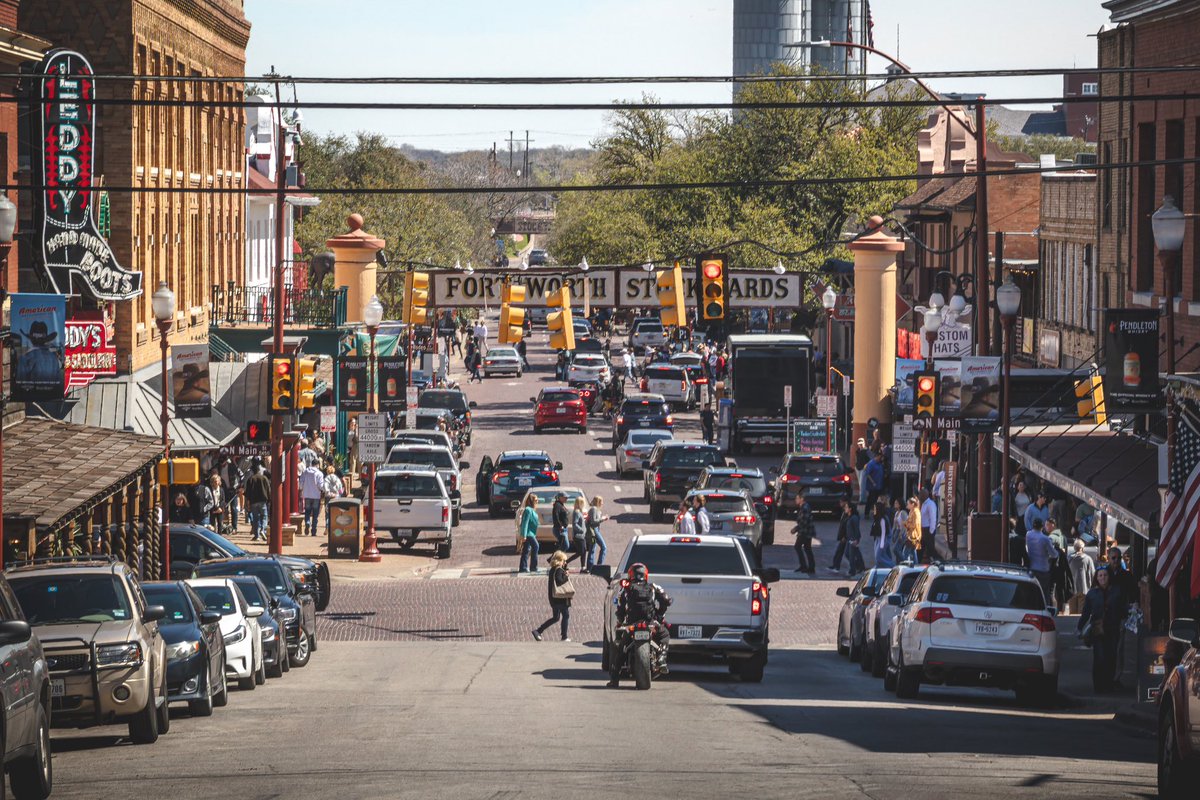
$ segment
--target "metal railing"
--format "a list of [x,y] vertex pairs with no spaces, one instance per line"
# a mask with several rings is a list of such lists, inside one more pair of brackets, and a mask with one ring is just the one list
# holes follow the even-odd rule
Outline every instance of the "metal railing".
[[[226,286],[214,285],[212,289],[213,324],[217,326],[234,326],[265,327],[274,324],[274,292],[270,287],[242,287],[231,283]],[[283,321],[285,325],[313,328],[338,328],[346,323],[347,288],[343,287],[331,290],[317,289],[297,289],[289,286],[284,289]]]

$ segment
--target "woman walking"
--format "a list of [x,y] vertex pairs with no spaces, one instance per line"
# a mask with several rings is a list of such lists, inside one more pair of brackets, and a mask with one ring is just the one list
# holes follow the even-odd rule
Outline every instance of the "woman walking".
[[576,559],[580,560],[580,573],[586,572],[588,559],[587,534],[587,525],[588,507],[585,499],[581,496],[575,499],[571,519],[570,530],[572,550],[572,554],[567,560],[567,564]]
[[[601,533],[601,525],[607,518],[602,511],[603,501],[602,496],[596,495],[592,499],[587,521],[587,567],[589,571],[595,566],[603,565],[607,551],[606,543]],[[599,547],[598,556],[594,550],[597,546]]]
[[542,641],[542,634],[556,622],[560,622],[560,635],[562,641],[569,642],[568,632],[571,602],[574,592],[566,566],[568,558],[565,552],[557,551],[551,556],[548,579],[548,598],[552,616],[531,632],[536,641]]
[[1068,558],[1072,589],[1072,595],[1069,600],[1069,611],[1073,614],[1080,613],[1086,593],[1093,584],[1095,575],[1095,565],[1090,555],[1085,552],[1084,540],[1080,538],[1075,540],[1072,553]]
[[885,499],[879,499],[874,504],[871,534],[874,540],[874,566],[878,568],[890,568],[896,565],[892,552],[892,540],[890,534],[890,513]]
[[1095,586],[1089,590],[1084,600],[1083,609],[1078,621],[1077,630],[1084,642],[1093,648],[1093,687],[1097,694],[1113,690],[1113,677],[1116,671],[1117,647],[1122,628],[1121,622],[1123,613],[1121,592],[1112,584],[1108,566],[1102,566],[1095,571]]
[[917,497],[910,497],[907,504],[907,516],[904,521],[905,531],[904,560],[916,564],[917,551],[920,545],[922,537],[921,523],[920,502]]
[[537,560],[539,553],[539,546],[537,538],[537,531],[540,520],[536,510],[537,502],[537,495],[531,492],[527,496],[521,514],[519,529],[523,540],[523,544],[520,559],[518,573],[537,573]]

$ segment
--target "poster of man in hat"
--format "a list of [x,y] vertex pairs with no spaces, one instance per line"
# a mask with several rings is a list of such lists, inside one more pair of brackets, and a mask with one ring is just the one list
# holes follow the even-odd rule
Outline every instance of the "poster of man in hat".
[[65,375],[64,343],[65,337],[65,296],[50,294],[13,294],[11,311],[13,338],[13,398],[19,400],[60,400],[64,397]]
[[172,346],[172,393],[176,418],[206,418],[211,416],[211,390],[209,370],[209,347],[203,343]]

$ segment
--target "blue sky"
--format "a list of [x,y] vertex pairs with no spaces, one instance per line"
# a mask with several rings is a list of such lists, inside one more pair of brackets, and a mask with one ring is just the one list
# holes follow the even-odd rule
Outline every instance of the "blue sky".
[[[247,75],[262,75],[274,65],[281,74],[299,76],[430,76],[729,75],[732,59],[732,0],[459,0],[441,3],[400,0],[244,0],[253,28],[247,56]],[[1095,66],[1095,33],[1108,20],[1099,0],[1006,0],[1002,3],[971,0],[872,0],[876,46],[895,55],[899,25],[899,58],[920,71]],[[316,132],[378,131],[393,137],[393,142],[447,150],[499,147],[506,151],[508,132],[530,129],[534,147],[549,145],[585,146],[605,128],[603,112],[412,112],[357,110],[305,110],[305,129]],[[637,97],[649,87],[631,85],[546,87],[338,87],[301,85],[297,91],[301,101],[490,102],[600,102]],[[982,91],[993,97],[1061,95],[1060,77],[938,81],[934,88],[945,91]],[[727,84],[656,86],[651,90],[665,101],[718,101],[729,99]],[[883,62],[871,62],[871,72],[882,72]]]

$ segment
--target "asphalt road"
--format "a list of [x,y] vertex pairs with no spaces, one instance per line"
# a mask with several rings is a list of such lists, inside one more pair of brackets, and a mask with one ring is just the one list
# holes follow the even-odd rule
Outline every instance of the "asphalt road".
[[[642,792],[664,797],[991,798],[1147,797],[1153,794],[1152,742],[1124,731],[1098,711],[1034,712],[1017,706],[1010,693],[925,688],[917,702],[901,702],[833,652],[839,578],[795,578],[795,557],[783,526],[765,559],[789,571],[772,589],[772,656],[762,685],[742,684],[721,669],[680,666],[648,692],[606,690],[599,663],[601,585],[584,575],[574,606],[570,644],[532,641],[528,630],[546,616],[544,577],[517,577],[513,519],[490,520],[485,511],[468,502],[449,561],[430,559],[414,579],[339,580],[332,605],[319,621],[320,647],[309,665],[252,692],[231,692],[230,704],[207,720],[175,715],[171,731],[152,746],[131,746],[120,727],[54,732],[55,798],[172,795],[189,798],[577,797]],[[536,332],[530,350],[536,369],[520,381],[498,378],[465,388],[477,402],[471,479],[481,457],[508,448],[544,448],[564,464],[562,483],[604,497],[612,520],[604,530],[614,562],[634,533],[666,529],[650,522],[639,482],[614,475],[606,426],[594,421],[588,434],[532,433],[530,396],[553,377],[543,331]],[[740,459],[758,466],[777,462],[778,453]],[[818,537],[831,541],[835,523],[820,520]],[[684,416],[681,435],[699,430],[695,415]],[[473,501],[472,479],[463,494]]]

